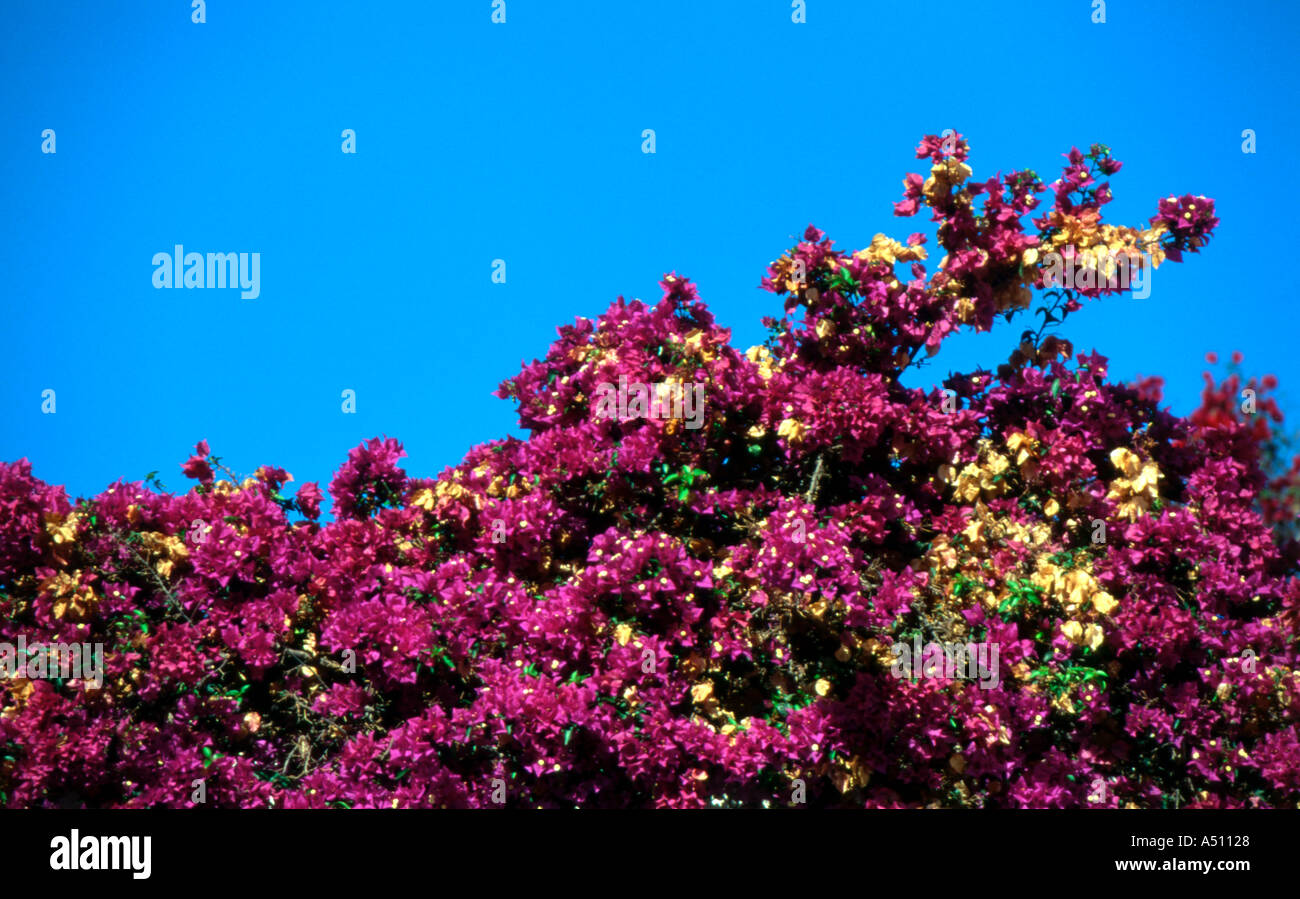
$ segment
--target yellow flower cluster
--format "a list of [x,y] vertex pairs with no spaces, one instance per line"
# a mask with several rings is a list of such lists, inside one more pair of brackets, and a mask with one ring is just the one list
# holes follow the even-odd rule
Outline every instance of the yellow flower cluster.
[[891,265],[900,262],[922,261],[928,257],[924,246],[908,246],[890,238],[882,233],[877,233],[872,239],[871,244],[853,254],[856,259],[865,260],[873,264],[882,262]]
[[[1006,455],[993,449],[989,441],[980,442],[980,463],[972,463],[956,475],[952,466],[942,466],[939,475],[954,484],[958,499],[975,502],[974,512],[959,539],[940,535],[934,538],[925,557],[915,567],[932,572],[932,583],[953,611],[977,602],[993,611],[1014,595],[1008,582],[1026,579],[1037,589],[1047,612],[1065,619],[1060,632],[1075,645],[1098,649],[1106,639],[1105,618],[1113,614],[1120,603],[1099,584],[1091,569],[1091,558],[1085,553],[1076,554],[1074,566],[1067,568],[1057,563],[1055,553],[1048,551],[1053,532],[1050,522],[1024,523],[993,516],[982,498],[1002,491],[1002,482],[994,479],[1014,466],[1027,475],[1037,468],[1041,446],[1024,432],[1014,432],[1006,440]],[[1148,490],[1160,476],[1152,465],[1116,452],[1116,463],[1126,475],[1126,484]],[[990,571],[988,563],[1000,551],[1009,549],[1024,562],[1017,566],[1020,571]],[[1030,667],[1018,664],[1011,673],[1018,681],[1028,679]],[[1050,516],[1060,511],[1061,504],[1051,497],[1044,504],[1044,512]],[[1068,695],[1059,700],[1064,711],[1073,711]]]
[[76,541],[79,519],[78,513],[74,511],[66,516],[53,512],[46,513],[44,517],[46,534],[50,537],[50,554],[57,567],[64,567],[69,564],[71,553]]
[[44,518],[46,531],[51,537],[52,541],[55,545],[75,542],[79,520],[79,514],[74,511],[65,516],[55,512],[45,513]]
[[989,499],[1006,493],[1007,485],[1002,477],[1010,467],[1010,461],[1006,456],[993,449],[990,440],[984,439],[979,442],[979,461],[968,464],[958,473],[954,473],[954,465],[940,466],[939,477],[947,483],[954,484],[954,496],[959,502],[970,503],[982,498]]
[[871,769],[860,756],[855,755],[847,758],[840,754],[829,766],[829,776],[837,790],[843,794],[855,789],[865,788],[869,783],[871,778]]
[[[0,709],[0,719],[11,720],[18,717],[35,688],[35,684],[31,679],[15,677],[6,680],[6,685],[9,693],[13,700],[12,704]],[[6,761],[0,768],[0,774],[6,774],[14,767],[14,762]]]
[[987,549],[986,538],[1004,542],[1011,541],[1026,546],[1040,546],[1052,537],[1050,525],[1041,522],[1028,526],[1012,520],[994,520],[983,502],[976,505],[976,514],[968,524],[962,535],[972,549],[978,552]]
[[[483,506],[482,496],[470,488],[452,481],[440,480],[431,488],[421,488],[412,496],[411,505],[430,512],[454,503],[460,503],[478,510]],[[457,480],[462,477],[462,472],[458,470],[453,473],[453,479]],[[511,495],[508,488],[505,493]],[[513,495],[518,495],[519,490]]]
[[[509,499],[514,499],[529,492],[530,483],[517,477],[514,483],[509,483],[507,475],[496,475],[490,482],[486,490],[488,495],[494,497],[504,496]],[[484,465],[474,471],[478,474],[489,474],[488,468]],[[456,495],[465,495],[465,488],[460,488],[461,493]]]
[[[1025,550],[1043,546],[1051,537],[1051,528],[1045,523],[1026,525],[1012,520],[995,518],[983,502],[979,502],[957,545],[946,535],[939,535],[934,538],[926,555],[917,564],[918,569],[931,571],[934,575],[933,584],[954,609],[964,608],[974,601],[994,610],[1011,595],[1004,581],[992,589],[984,583],[990,572],[985,566],[995,551],[1018,544],[1022,555]],[[957,597],[956,585],[960,576],[969,585],[974,585],[973,591]],[[998,573],[999,580],[1014,579],[1014,572]]]
[[1038,442],[1024,432],[1017,431],[1010,434],[1006,439],[1006,445],[1013,457],[1015,463],[1025,477],[1030,477],[1036,474],[1038,467],[1037,456],[1040,449]]
[[667,343],[678,345],[685,349],[690,358],[699,363],[711,362],[718,357],[718,342],[709,338],[705,331],[697,329],[686,334],[684,338],[674,334],[668,334]]
[[954,158],[948,158],[933,165],[930,176],[924,183],[922,189],[923,194],[928,202],[933,205],[941,198],[947,196],[954,186],[960,186],[972,173],[972,168]]
[[789,443],[794,444],[802,441],[804,435],[805,427],[802,423],[795,419],[787,418],[782,421],[778,428],[778,436],[786,439]]
[[1116,262],[1121,255],[1128,254],[1135,264],[1137,253],[1146,252],[1150,254],[1152,267],[1157,268],[1166,258],[1159,245],[1159,239],[1166,229],[1164,223],[1145,230],[1100,223],[1100,210],[1091,209],[1076,213],[1052,212],[1049,217],[1048,226],[1056,229],[1055,233],[1038,247],[1026,250],[1022,259],[1027,270],[1048,253],[1060,253],[1071,246],[1076,254],[1075,267],[1083,265],[1095,268],[1102,279],[1109,279],[1116,271]]
[[753,346],[746,351],[745,356],[749,361],[757,366],[759,376],[765,381],[770,379],[779,366],[766,346]]
[[165,578],[171,575],[176,564],[188,558],[189,552],[183,540],[179,537],[156,532],[142,532],[140,536],[140,542],[143,549],[151,556],[161,556],[155,563],[155,568],[160,575]]
[[80,583],[81,571],[77,570],[71,574],[61,571],[43,580],[40,585],[41,591],[50,594],[54,600],[53,611],[55,618],[73,621],[83,621],[91,616],[100,601],[91,587]]
[[[1105,640],[1105,631],[1101,617],[1112,613],[1118,606],[1117,601],[1099,586],[1089,571],[1083,568],[1064,570],[1050,561],[1050,555],[1045,553],[1035,559],[1036,568],[1030,579],[1042,592],[1048,610],[1071,616],[1061,626],[1061,633],[1075,645],[1086,646],[1095,651]],[[975,601],[981,602],[990,610],[998,608],[1011,594],[1005,587],[996,590],[982,589],[975,594]],[[1030,680],[1031,668],[1023,662],[1010,668],[1011,677],[1018,682],[1027,683],[1030,691],[1037,688]],[[946,597],[952,597],[953,577],[941,569],[935,583]],[[959,560],[958,567],[970,577],[978,573],[980,560],[969,555]],[[1064,694],[1052,703],[1068,713],[1074,713],[1074,704],[1068,694]]]
[[[941,481],[954,486],[954,498],[958,501],[968,503],[995,498],[1007,492],[1005,474],[1014,467],[1024,479],[1033,479],[1039,471],[1042,448],[1038,441],[1023,432],[1015,431],[1005,439],[1005,453],[995,450],[988,438],[978,442],[979,461],[968,464],[958,472],[953,464],[946,464],[939,467],[937,474]],[[1052,496],[1043,501],[1043,510],[1046,516],[1053,517],[1061,511],[1062,503]],[[1073,495],[1064,501],[1067,508],[1077,508],[1086,502],[1085,496]]]
[[799,273],[794,260],[790,255],[784,255],[771,264],[773,284],[788,293],[796,293],[806,287],[806,277],[802,280],[797,277]]
[[1121,447],[1111,451],[1110,461],[1123,475],[1111,482],[1107,498],[1119,501],[1118,512],[1132,522],[1147,512],[1151,505],[1158,497],[1158,481],[1164,477],[1153,462],[1145,462],[1137,455],[1128,449]]
[[958,321],[964,324],[969,324],[974,320],[975,312],[975,305],[973,299],[966,297],[960,297],[955,304],[955,311]]
[[1092,650],[1096,649],[1104,642],[1104,633],[1099,625],[1095,623],[1089,623],[1085,626],[1078,621],[1073,619],[1065,622],[1061,627],[1061,633],[1077,646],[1085,644]]
[[1049,553],[1037,557],[1035,571],[1030,576],[1030,581],[1067,614],[1074,616],[1086,612],[1089,607],[1103,615],[1110,615],[1119,603],[1101,587],[1091,573],[1091,559],[1069,569],[1064,569],[1052,562]]

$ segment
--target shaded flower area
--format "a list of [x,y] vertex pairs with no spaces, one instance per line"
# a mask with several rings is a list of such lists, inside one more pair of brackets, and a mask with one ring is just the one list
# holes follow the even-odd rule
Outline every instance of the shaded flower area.
[[[771,265],[761,284],[785,302],[765,345],[737,351],[685,278],[667,274],[657,305],[619,299],[599,318],[562,327],[547,354],[501,386],[530,436],[484,443],[434,479],[409,476],[397,439],[374,439],[354,449],[328,486],[335,520],[319,523],[324,491],[268,466],[242,479],[200,443],[182,471],[198,485],[183,493],[121,480],[94,498],[77,500],[33,477],[27,460],[0,465],[0,641],[103,643],[104,681],[8,676],[0,694],[0,798],[5,806],[194,806],[198,781],[207,805],[250,807],[1150,807],[1297,806],[1300,762],[1295,520],[1297,465],[1278,474],[1275,381],[1216,381],[1208,376],[1204,406],[1187,419],[1160,410],[1160,379],[1114,384],[1100,354],[1077,355],[1058,325],[1084,303],[1127,288],[1048,289],[1040,269],[1050,252],[1140,252],[1154,264],[1185,261],[1207,244],[1218,221],[1206,197],[1166,197],[1141,228],[1102,221],[1119,164],[1103,146],[1069,153],[1062,177],[1049,186],[1030,170],[974,182],[965,140],[956,135],[920,143],[928,174],[908,174],[897,216],[929,210],[937,227],[937,266],[921,233],[843,253],[815,227]],[[923,390],[899,382],[953,334],[1020,316],[1033,320],[1006,361]],[[700,427],[672,417],[595,415],[593,396],[619,382],[704,386]],[[1001,669],[995,687],[958,676],[896,676],[893,645],[995,644]]]

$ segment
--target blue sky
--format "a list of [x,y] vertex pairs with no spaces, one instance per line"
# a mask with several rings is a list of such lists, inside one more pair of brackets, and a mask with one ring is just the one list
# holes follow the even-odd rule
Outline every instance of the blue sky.
[[[901,239],[922,223],[891,216],[920,136],[953,127],[970,139],[976,176],[1028,166],[1052,181],[1070,147],[1106,142],[1124,163],[1107,216],[1116,223],[1145,224],[1159,197],[1187,192],[1215,197],[1222,225],[1204,253],[1155,272],[1151,297],[1087,303],[1063,331],[1079,349],[1110,356],[1113,376],[1165,375],[1167,402],[1181,414],[1197,405],[1206,351],[1244,351],[1246,372],[1278,374],[1285,410],[1300,417],[1300,376],[1290,278],[1265,278],[1265,261],[1300,243],[1297,220],[1274,211],[1298,141],[1292,49],[1300,16],[1294,3],[1108,2],[1105,24],[1092,24],[1090,2],[879,3],[807,0],[807,24],[792,24],[789,0],[628,3],[507,1],[507,23],[492,25],[490,0],[407,3],[269,3],[211,0],[204,24],[192,24],[189,0],[122,3],[7,0],[1,7],[0,263],[7,276],[0,375],[0,459],[31,458],[37,475],[83,496],[157,469],[172,490],[188,486],[178,467],[201,438],[241,473],[269,463],[325,485],[352,446],[379,434],[403,440],[410,474],[433,477],[474,444],[512,432],[513,406],[491,395],[500,381],[546,350],[558,325],[599,314],[619,295],[657,301],[664,272],[687,274],[741,349],[763,340],[762,318],[780,305],[757,286],[766,266],[812,222],[849,249],[883,231]],[[153,288],[153,255],[179,244],[195,252],[260,252],[261,293]],[[928,387],[951,372],[1003,362],[1023,324],[1017,322],[986,335],[954,338],[913,383]],[[42,390],[56,389],[57,414],[41,414]],[[356,130],[357,154],[341,153],[342,129]],[[1257,154],[1241,152],[1244,128],[1257,131]],[[341,412],[343,389],[356,390],[357,414]],[[656,154],[640,152],[644,128],[656,130]],[[56,154],[41,153],[43,130],[56,131]],[[491,283],[495,258],[506,260],[506,284]]]

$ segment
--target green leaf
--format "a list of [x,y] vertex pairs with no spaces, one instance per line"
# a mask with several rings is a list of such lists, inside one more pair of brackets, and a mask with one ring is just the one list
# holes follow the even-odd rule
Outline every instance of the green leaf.
[[1054,382],[1051,391],[1051,395],[1054,399],[1059,393],[1060,387],[1060,380],[1058,377]]

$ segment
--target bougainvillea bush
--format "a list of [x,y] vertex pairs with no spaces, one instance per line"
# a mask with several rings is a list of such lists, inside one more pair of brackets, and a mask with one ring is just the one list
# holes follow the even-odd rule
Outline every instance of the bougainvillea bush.
[[[617,300],[602,317],[563,327],[548,353],[502,385],[530,436],[484,443],[434,480],[407,474],[396,439],[374,439],[352,450],[329,486],[334,521],[319,523],[323,491],[270,466],[242,479],[200,444],[182,471],[198,485],[179,495],[152,481],[123,483],[79,501],[33,477],[27,460],[0,466],[0,638],[104,644],[104,683],[10,676],[0,697],[0,793],[5,806],[363,807],[1296,806],[1300,801],[1295,514],[1297,468],[1278,470],[1274,381],[1208,380],[1202,409],[1185,419],[1160,410],[1161,382],[1112,383],[1101,354],[1078,355],[1057,326],[1085,301],[1125,294],[1100,276],[1063,287],[1044,281],[1049,256],[1142,252],[1154,266],[1202,250],[1217,224],[1212,199],[1172,196],[1138,229],[1102,221],[1118,163],[1104,146],[1070,153],[1062,178],[1047,186],[1030,170],[976,182],[957,134],[920,143],[930,174],[907,174],[896,216],[931,210],[940,253],[920,233],[843,253],[815,227],[771,266],[761,285],[785,300],[766,345],[739,352],[684,278],[666,275],[657,305]],[[953,334],[1021,315],[1030,326],[1002,363],[919,390],[899,382]],[[593,396],[622,377],[632,384],[705,386],[700,427],[671,416],[595,414]],[[921,642],[997,645],[999,683],[896,671],[893,646]]]

